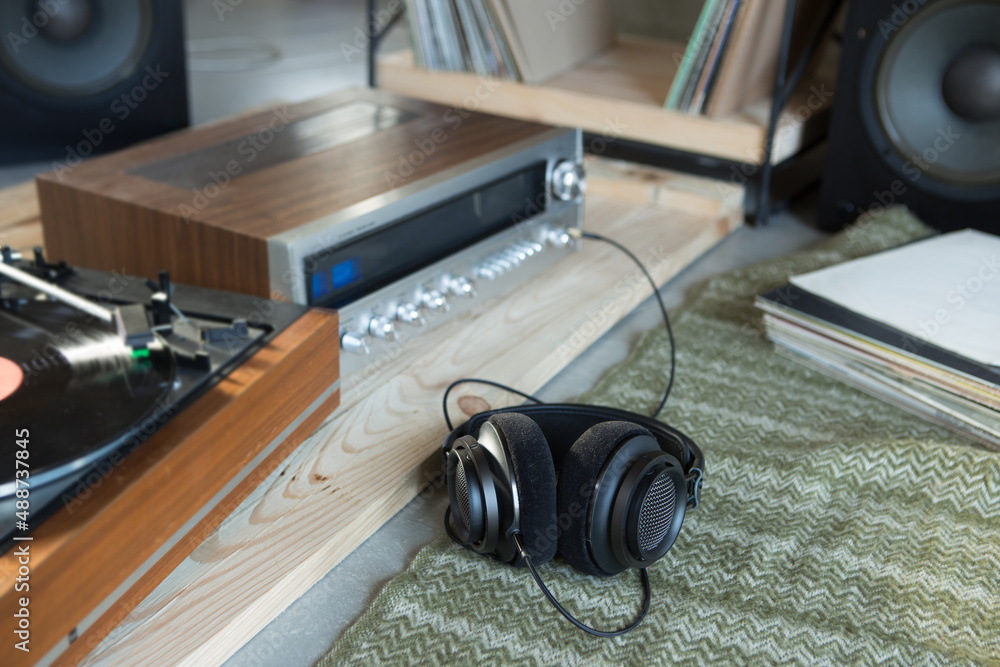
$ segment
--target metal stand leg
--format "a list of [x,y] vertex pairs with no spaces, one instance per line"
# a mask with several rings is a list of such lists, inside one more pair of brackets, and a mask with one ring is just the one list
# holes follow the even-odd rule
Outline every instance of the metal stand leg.
[[379,29],[377,14],[376,0],[366,0],[366,16],[368,20],[368,33],[370,37],[367,50],[368,86],[372,88],[377,87],[376,72],[376,58],[379,45],[384,38],[400,18],[405,10],[400,2],[399,9],[395,11],[385,26]]
[[786,81],[797,0],[787,0],[787,4],[784,22],[775,83],[772,99],[772,106],[767,130],[766,141],[762,165],[758,201],[756,209],[755,223],[766,224],[770,214],[770,193],[773,170],[772,162],[775,134],[780,116],[787,101]]

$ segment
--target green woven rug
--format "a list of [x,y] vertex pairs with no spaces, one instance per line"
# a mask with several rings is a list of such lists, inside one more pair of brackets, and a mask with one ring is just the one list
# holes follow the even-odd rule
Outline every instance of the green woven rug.
[[[321,665],[349,663],[646,664],[664,662],[700,664],[849,663],[941,664],[946,663],[1000,664],[1000,456],[776,355],[762,336],[760,317],[752,306],[754,295],[783,285],[790,275],[863,255],[925,235],[929,230],[906,213],[895,209],[874,222],[854,227],[811,250],[709,280],[674,316],[678,354],[677,384],[661,418],[690,433],[706,452],[707,470],[701,508],[687,515],[681,535],[668,555],[650,569],[654,601],[646,621],[634,633],[612,640],[593,638],[571,627],[544,599],[527,572],[474,555],[442,539],[421,550],[409,568],[386,586],[369,609],[334,646]],[[559,559],[540,568],[558,598],[585,621],[602,628],[623,625],[636,611],[641,593],[635,571],[604,579],[583,576]],[[664,330],[648,333],[631,357],[581,400],[643,411],[655,405],[663,384],[669,354]]]

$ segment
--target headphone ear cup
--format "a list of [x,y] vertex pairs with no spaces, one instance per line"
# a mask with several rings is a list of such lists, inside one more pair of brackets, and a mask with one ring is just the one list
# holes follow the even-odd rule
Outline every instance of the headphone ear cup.
[[[568,451],[561,465],[557,489],[557,514],[559,528],[559,553],[578,571],[597,576],[610,576],[624,569],[610,570],[604,568],[594,560],[587,543],[590,508],[598,479],[610,455],[620,443],[635,436],[652,436],[648,430],[634,423],[622,421],[610,421],[597,424],[584,432]],[[605,471],[613,474],[624,474],[624,469],[620,471]]]
[[[555,556],[558,543],[558,529],[556,523],[556,482],[554,465],[551,452],[540,427],[530,417],[514,412],[494,414],[488,421],[501,433],[510,456],[519,509],[519,529],[526,549],[536,564],[548,562]],[[516,558],[515,564],[521,565],[520,558]]]

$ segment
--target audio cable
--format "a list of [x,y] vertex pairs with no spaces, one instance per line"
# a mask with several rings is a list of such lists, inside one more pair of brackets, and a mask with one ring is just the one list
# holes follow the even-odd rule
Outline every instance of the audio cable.
[[[662,315],[670,346],[670,357],[669,374],[666,388],[658,405],[651,415],[654,419],[659,415],[670,395],[674,383],[676,366],[676,353],[674,337],[668,313],[662,297],[654,279],[638,257],[622,244],[608,237],[593,233],[583,231],[575,227],[567,230],[568,234],[575,239],[587,239],[603,242],[611,245],[628,256],[642,272],[652,289]],[[468,383],[485,385],[495,387],[529,400],[536,404],[545,404],[542,400],[534,396],[498,382],[476,378],[462,378],[451,383],[445,390],[442,401],[442,408],[445,422],[449,432],[454,429],[448,411],[448,398],[453,389],[459,385]]]
[[581,622],[566,610],[556,599],[539,575],[523,542],[519,532],[514,532],[512,537],[521,557],[538,586],[552,605],[569,621],[579,629],[597,637],[610,638],[626,634],[641,624],[647,614],[651,600],[651,589],[647,568],[639,568],[644,594],[641,610],[634,620],[627,626],[618,630],[608,631],[596,629]]

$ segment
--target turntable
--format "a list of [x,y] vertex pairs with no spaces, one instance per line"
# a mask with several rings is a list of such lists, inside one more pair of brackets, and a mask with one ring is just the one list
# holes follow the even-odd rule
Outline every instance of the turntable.
[[[0,614],[15,614],[25,593],[15,590],[15,551],[30,551],[31,649],[52,658],[85,636],[94,644],[177,564],[338,405],[339,395],[336,312],[175,284],[164,271],[156,282],[124,274],[93,271],[47,262],[38,249],[31,261],[3,246],[0,264],[0,431],[6,434],[0,447],[5,462],[0,473],[0,525],[5,553],[0,558]],[[0,663],[10,647],[0,649]]]

